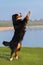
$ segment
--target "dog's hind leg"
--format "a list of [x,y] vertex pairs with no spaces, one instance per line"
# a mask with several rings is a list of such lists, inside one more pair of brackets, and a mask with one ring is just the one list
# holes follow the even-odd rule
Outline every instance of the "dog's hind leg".
[[16,59],[18,59],[18,57],[19,51],[16,51],[15,54]]
[[14,51],[11,51],[11,55],[10,60],[11,62],[14,58]]
[[15,53],[16,60],[17,58],[18,60],[18,55],[21,48],[21,43],[18,43],[17,49]]
[[17,60],[18,59],[18,55],[21,48],[21,43],[18,43],[17,47],[14,52],[13,50],[12,49],[11,54],[10,60],[11,62],[14,58],[14,54],[15,52],[15,56]]

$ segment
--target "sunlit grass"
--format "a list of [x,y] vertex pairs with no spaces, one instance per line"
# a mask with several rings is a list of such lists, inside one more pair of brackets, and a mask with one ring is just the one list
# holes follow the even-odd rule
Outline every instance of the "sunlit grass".
[[5,47],[0,47],[0,65],[43,65],[43,48],[31,48],[25,47],[21,48],[21,50],[19,54],[19,59],[17,61],[14,57],[14,59],[11,63],[9,60],[10,56],[10,49]]

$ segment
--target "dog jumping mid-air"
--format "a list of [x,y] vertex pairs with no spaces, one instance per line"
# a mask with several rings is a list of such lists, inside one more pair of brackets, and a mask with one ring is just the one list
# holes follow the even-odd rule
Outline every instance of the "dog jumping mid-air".
[[22,17],[21,19],[22,15],[21,13],[12,15],[12,18],[14,30],[14,34],[12,40],[10,42],[6,41],[3,41],[3,43],[5,46],[9,46],[11,50],[10,62],[11,61],[14,59],[14,52],[15,54],[15,58],[18,59],[18,54],[21,48],[22,44],[21,43],[23,39],[24,35],[26,31],[25,28],[26,30],[26,26],[29,20],[30,14],[30,10],[22,21]]

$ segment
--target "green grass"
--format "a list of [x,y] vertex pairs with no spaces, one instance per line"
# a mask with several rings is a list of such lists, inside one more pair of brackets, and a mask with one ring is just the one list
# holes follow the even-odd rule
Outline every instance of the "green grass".
[[0,47],[0,65],[43,65],[43,48],[31,48],[25,47],[21,48],[21,50],[19,54],[19,59],[17,61],[14,57],[14,59],[11,63],[9,60],[10,56],[10,49],[5,47]]

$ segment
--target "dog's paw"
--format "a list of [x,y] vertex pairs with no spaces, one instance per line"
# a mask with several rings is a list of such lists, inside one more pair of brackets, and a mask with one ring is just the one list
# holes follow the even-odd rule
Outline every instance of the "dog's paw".
[[17,61],[18,60],[18,56],[16,56]]
[[12,59],[14,58],[10,58],[10,61],[14,60]]

